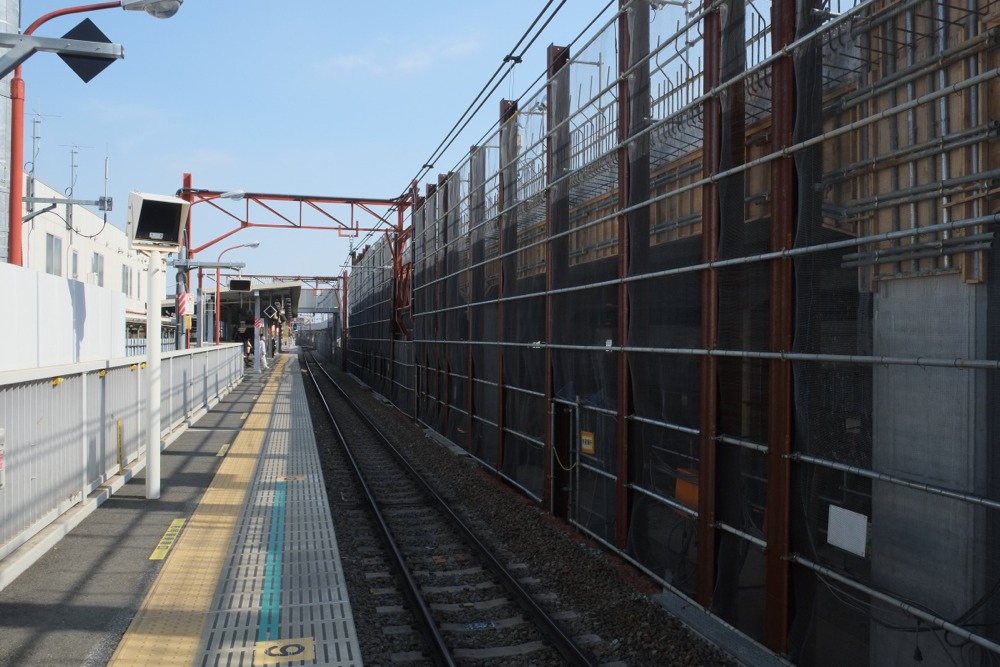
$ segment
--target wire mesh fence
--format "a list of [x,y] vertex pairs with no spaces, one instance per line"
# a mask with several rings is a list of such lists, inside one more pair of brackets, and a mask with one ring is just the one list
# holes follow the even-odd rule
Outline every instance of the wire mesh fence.
[[498,125],[458,166],[412,197],[411,240],[385,238],[356,261],[350,292],[350,369],[416,419],[466,450],[529,495],[743,632],[802,665],[903,664],[919,656],[931,664],[988,665],[1000,661],[1000,292],[995,264],[998,68],[996,3],[913,0],[848,4],[628,2],[571,48],[552,46],[545,86],[503,104]]

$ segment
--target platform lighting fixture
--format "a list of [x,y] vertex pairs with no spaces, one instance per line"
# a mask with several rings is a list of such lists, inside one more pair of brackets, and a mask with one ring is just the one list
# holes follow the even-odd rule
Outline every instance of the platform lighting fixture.
[[236,190],[232,191],[224,192],[218,196],[221,198],[237,201],[242,200],[246,196],[246,192],[242,190]]
[[120,4],[125,11],[144,11],[155,18],[164,19],[170,18],[176,14],[184,0],[133,0],[129,1],[124,1]]
[[[216,334],[215,341],[217,345],[221,343],[221,288],[220,283],[221,279],[220,270],[217,266],[216,271],[216,289],[215,314]],[[221,262],[222,256],[228,251],[240,248],[256,248],[260,246],[260,241],[251,242],[230,247],[223,250],[218,254],[217,262]]]

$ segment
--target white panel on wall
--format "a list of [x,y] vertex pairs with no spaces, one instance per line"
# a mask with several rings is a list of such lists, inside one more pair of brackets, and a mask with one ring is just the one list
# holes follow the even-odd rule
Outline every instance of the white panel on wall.
[[[82,286],[77,282],[46,274],[38,274],[38,301],[33,307],[39,311],[39,327],[38,336],[39,344],[38,367],[80,362],[78,350],[79,335],[76,329],[76,323],[84,320],[86,315],[86,305],[83,301]],[[75,291],[79,296],[71,295]]]
[[0,321],[0,367],[2,371],[121,358],[126,356],[125,297],[121,293],[3,263],[0,267],[0,284],[10,303],[8,316]]
[[0,371],[12,370],[38,366],[38,337],[39,320],[43,315],[38,307],[37,282],[37,272],[31,271],[6,263],[0,263],[0,284],[4,298],[2,325],[0,325]]
[[866,556],[868,525],[867,516],[831,504],[829,508],[828,521],[828,543],[859,556]]

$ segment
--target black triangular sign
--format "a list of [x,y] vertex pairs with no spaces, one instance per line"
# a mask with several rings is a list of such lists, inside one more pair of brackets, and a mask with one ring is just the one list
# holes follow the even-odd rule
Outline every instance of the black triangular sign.
[[[86,83],[95,77],[113,62],[115,58],[92,56],[68,55],[60,54],[60,56],[73,71]],[[62,37],[64,38],[85,41],[107,43],[112,43],[88,17]]]

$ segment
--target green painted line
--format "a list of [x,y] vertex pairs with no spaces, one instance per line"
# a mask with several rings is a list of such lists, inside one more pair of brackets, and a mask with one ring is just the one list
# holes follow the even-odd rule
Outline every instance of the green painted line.
[[267,557],[262,598],[261,622],[257,638],[258,642],[280,639],[281,588],[285,527],[287,486],[287,481],[276,481],[267,553]]

